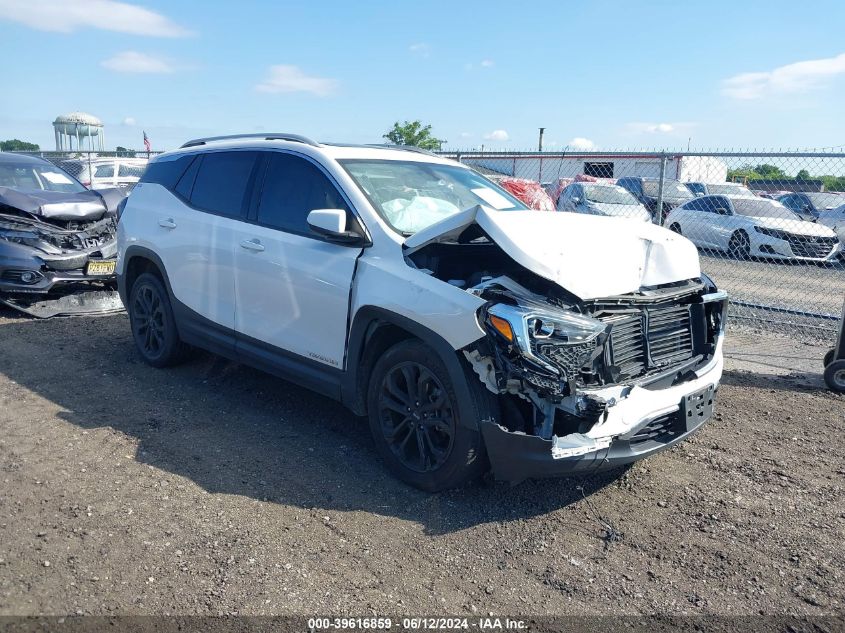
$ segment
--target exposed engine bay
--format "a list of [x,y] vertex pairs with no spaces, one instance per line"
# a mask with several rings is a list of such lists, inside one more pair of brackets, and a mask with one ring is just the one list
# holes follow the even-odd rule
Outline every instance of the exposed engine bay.
[[706,276],[649,287],[622,295],[582,300],[555,283],[532,272],[514,260],[475,224],[452,241],[431,243],[405,256],[409,264],[486,301],[477,317],[488,335],[461,351],[487,389],[499,396],[502,423],[509,432],[553,441],[559,456],[575,455],[605,447],[640,421],[632,415],[613,421],[612,410],[634,390],[655,392],[692,381],[714,360],[724,325],[726,299]]

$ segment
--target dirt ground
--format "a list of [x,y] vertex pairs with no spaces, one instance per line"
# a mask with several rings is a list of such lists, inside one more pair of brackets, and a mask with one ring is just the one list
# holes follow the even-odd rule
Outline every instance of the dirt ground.
[[339,405],[254,370],[203,354],[178,369],[154,370],[141,363],[133,348],[125,315],[37,322],[0,314],[0,615],[21,614],[536,614],[837,614],[845,605],[845,398],[825,391],[817,379],[733,370],[725,375],[715,419],[690,441],[612,476],[586,480],[551,480],[518,485],[488,484],[432,496],[409,488],[387,475],[372,448],[366,426]]

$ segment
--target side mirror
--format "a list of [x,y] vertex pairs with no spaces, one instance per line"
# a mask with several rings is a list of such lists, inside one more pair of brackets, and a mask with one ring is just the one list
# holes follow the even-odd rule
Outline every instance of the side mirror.
[[727,208],[721,207],[719,207],[715,209],[715,213],[722,215],[730,215],[730,213]]
[[335,242],[349,244],[360,242],[363,237],[356,232],[346,230],[347,212],[342,209],[317,209],[311,211],[307,217],[307,221],[312,230],[330,241]]
[[579,196],[573,196],[572,198],[572,202],[577,205],[578,204],[580,204],[582,200]]

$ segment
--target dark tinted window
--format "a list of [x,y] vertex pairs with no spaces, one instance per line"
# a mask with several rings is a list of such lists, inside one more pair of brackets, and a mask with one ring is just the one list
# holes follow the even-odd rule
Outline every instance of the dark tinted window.
[[275,153],[270,155],[258,210],[258,221],[263,224],[290,232],[302,234],[312,233],[307,223],[307,217],[310,211],[317,209],[349,209],[338,191],[321,170],[307,160],[289,154]]
[[155,160],[149,163],[140,181],[144,183],[154,183],[159,184],[169,189],[173,189],[188,166],[194,157],[194,155],[187,155],[174,159],[161,159]]
[[179,180],[174,190],[181,196],[187,200],[190,200],[191,195],[194,183],[199,166],[202,161],[202,156],[196,156],[195,158]]
[[251,152],[234,151],[232,152],[212,152],[204,154],[195,180],[190,200],[194,206],[213,212],[231,216],[239,216],[243,213],[244,203],[257,153]]

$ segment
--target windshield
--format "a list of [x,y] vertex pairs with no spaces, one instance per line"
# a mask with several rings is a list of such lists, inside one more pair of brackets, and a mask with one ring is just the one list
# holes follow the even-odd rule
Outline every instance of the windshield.
[[713,195],[740,195],[755,196],[746,186],[740,184],[726,183],[720,184],[708,184],[707,186],[708,194]]
[[86,191],[84,187],[65,172],[58,168],[48,164],[26,163],[12,163],[2,162],[0,166],[0,186],[21,190],[42,190],[58,192],[74,193]]
[[526,206],[508,193],[473,171],[462,167],[425,162],[382,160],[346,160],[340,162],[384,219],[395,229],[405,234],[412,234],[456,213],[480,204],[499,210],[527,210]]
[[638,201],[630,192],[622,187],[615,185],[585,185],[584,188],[586,199],[591,202],[603,204],[637,205]]
[[[688,188],[679,181],[668,179],[664,181],[663,194],[664,198],[679,199],[686,200],[694,197]],[[647,196],[657,198],[659,189],[659,180],[643,180],[642,183],[643,194]]]
[[735,212],[739,215],[763,218],[776,218],[792,220],[801,220],[798,216],[777,201],[760,198],[754,199],[736,198],[731,199]]
[[834,193],[809,193],[805,194],[809,197],[816,209],[822,210],[837,207],[845,203],[845,195]]

